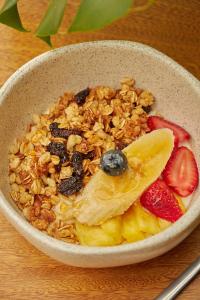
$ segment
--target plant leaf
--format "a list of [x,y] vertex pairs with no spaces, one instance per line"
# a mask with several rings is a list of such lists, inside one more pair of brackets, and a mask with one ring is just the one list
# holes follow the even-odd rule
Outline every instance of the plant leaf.
[[19,31],[26,32],[27,30],[23,27],[19,14],[18,10],[17,5],[18,0],[6,0],[1,10],[0,11],[0,23],[2,23],[13,28],[18,30]]
[[82,31],[86,31],[100,29],[120,18],[127,14],[133,3],[133,0],[82,0],[81,4],[78,11],[74,21],[69,29],[69,32]]
[[62,21],[64,15],[64,11],[67,3],[67,0],[51,0],[46,13],[39,26],[36,31],[36,36],[37,36],[43,40],[51,46],[51,41],[50,36],[56,34],[59,28]]
[[130,11],[135,12],[141,12],[146,10],[151,7],[151,6],[155,4],[156,0],[146,0],[148,1],[144,4],[140,6],[137,6],[131,9],[133,10]]
[[47,36],[43,37],[39,37],[39,38],[49,45],[51,47],[52,47],[51,38],[50,36]]

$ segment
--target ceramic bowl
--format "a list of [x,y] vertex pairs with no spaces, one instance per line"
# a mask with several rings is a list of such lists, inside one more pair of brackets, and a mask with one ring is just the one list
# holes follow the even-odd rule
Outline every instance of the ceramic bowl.
[[157,110],[167,118],[174,121],[183,126],[191,133],[194,152],[199,165],[200,162],[200,124],[199,120],[200,112],[200,83],[189,72],[165,55],[147,46],[133,42],[119,41],[99,41],[79,44],[65,47],[47,52],[35,58],[23,66],[9,78],[0,91],[0,205],[1,211],[13,225],[29,242],[48,255],[57,260],[70,265],[85,267],[107,267],[118,266],[140,262],[161,255],[174,247],[190,234],[200,221],[200,206],[199,189],[193,195],[189,209],[185,215],[168,229],[154,236],[139,242],[110,247],[90,247],[68,244],[48,236],[31,226],[25,219],[10,198],[9,194],[8,173],[8,149],[14,138],[22,132],[33,113],[41,113],[54,101],[67,90],[72,90],[76,92],[88,86],[105,85],[117,87],[121,78],[128,76],[135,78],[138,86],[145,89],[149,89],[155,95],[157,102]]

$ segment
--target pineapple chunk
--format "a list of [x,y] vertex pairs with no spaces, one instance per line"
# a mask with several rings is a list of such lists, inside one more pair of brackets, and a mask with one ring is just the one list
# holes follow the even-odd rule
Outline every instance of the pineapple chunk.
[[152,236],[152,234],[148,233],[144,233],[144,237],[147,238]]
[[176,194],[174,194],[176,198],[178,201],[180,207],[183,213],[187,212],[186,211],[186,209],[182,200],[181,197]]
[[140,204],[141,203],[136,203],[138,204],[134,205],[124,214],[123,219],[122,231],[122,235],[128,242],[132,242],[144,239],[157,233],[160,232],[160,228],[158,220],[154,215],[146,211]]
[[122,220],[121,216],[120,216],[110,219],[104,223],[100,226],[103,230],[103,231],[109,235],[110,235],[117,240],[119,239],[119,236],[121,236],[121,228]]
[[135,214],[136,218],[140,231],[151,234],[155,234],[159,232],[160,232],[160,230],[158,220],[156,216],[155,216],[151,213],[147,211],[142,207],[140,203],[136,203],[138,204],[135,207]]
[[[164,230],[169,227],[172,223],[160,218],[158,218],[151,213],[146,210],[141,206],[140,202],[138,202],[133,205],[122,215],[108,220],[101,225],[93,226],[82,224],[77,221],[76,224],[76,230],[77,236],[79,240],[82,245],[95,246],[111,246],[121,244],[123,241],[128,242],[135,242],[147,238]],[[184,207],[180,198],[179,199],[180,207]]]
[[99,226],[90,226],[77,222],[76,225],[76,231],[79,241],[82,245],[95,246],[111,246],[121,244],[123,240],[122,238],[121,231],[121,225],[122,221],[120,215],[119,217],[113,218],[107,221],[103,224]]
[[164,219],[158,218],[158,221],[161,231],[167,229],[172,223]]
[[128,242],[133,242],[141,240],[145,238],[144,233],[140,231],[135,214],[135,208],[133,205],[123,216],[122,231],[122,235],[124,239]]

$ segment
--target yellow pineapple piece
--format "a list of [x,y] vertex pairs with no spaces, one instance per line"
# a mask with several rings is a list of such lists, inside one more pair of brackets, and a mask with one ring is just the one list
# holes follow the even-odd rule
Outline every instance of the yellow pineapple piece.
[[141,240],[145,238],[144,233],[140,231],[137,221],[135,213],[135,209],[134,204],[123,216],[122,231],[122,235],[124,239],[128,242],[133,242]]
[[119,216],[108,220],[104,223],[101,226],[102,230],[109,235],[111,235],[114,239],[118,240],[121,235],[121,230],[122,220],[121,216]]
[[99,226],[90,226],[76,222],[76,231],[80,244],[84,245],[93,246],[111,246],[121,244],[123,240],[122,238],[121,231],[122,226],[121,225],[122,221],[120,216],[116,217],[107,221],[103,224]]
[[104,246],[113,245],[114,243],[113,239],[102,230],[99,226],[95,226],[91,227],[87,225],[79,223],[76,223],[76,230],[77,236],[79,240],[80,244],[84,245],[93,246]]
[[134,205],[123,215],[123,220],[122,233],[123,237],[129,242],[131,242],[143,239],[159,232],[160,232],[160,229],[158,221],[156,217],[152,214],[147,212],[140,204],[141,203],[138,203]]
[[152,235],[157,233],[160,232],[160,229],[157,217],[155,216],[151,213],[147,211],[142,207],[140,203],[137,203],[137,205],[135,205],[135,214],[136,218],[140,231],[147,233],[152,234]]
[[145,238],[147,238],[152,236],[152,234],[148,233],[144,233],[146,232],[143,233]]
[[166,229],[170,226],[172,225],[172,223],[164,219],[158,218],[158,222],[160,227],[161,232],[162,231]]
[[186,209],[182,200],[181,197],[176,194],[174,194],[176,198],[178,201],[180,207],[183,213],[187,212],[186,211]]
[[147,187],[148,187],[159,177],[165,166],[172,152],[174,143],[174,139],[172,131],[168,129],[158,129],[141,137],[126,147],[123,151],[127,157],[129,164],[129,168],[126,172],[119,176],[110,176],[106,174],[101,170],[96,173],[85,187],[81,195],[77,199],[77,204],[75,214],[75,216],[80,223],[91,225],[97,225],[102,224],[109,219],[122,214],[137,200]]

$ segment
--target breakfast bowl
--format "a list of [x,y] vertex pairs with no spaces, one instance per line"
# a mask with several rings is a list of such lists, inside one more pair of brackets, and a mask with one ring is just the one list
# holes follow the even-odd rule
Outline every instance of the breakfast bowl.
[[199,121],[200,109],[200,83],[196,78],[167,56],[148,46],[137,43],[125,41],[97,41],[68,46],[50,51],[35,58],[23,66],[9,78],[0,91],[0,118],[1,122],[0,131],[0,209],[11,224],[31,243],[40,250],[56,260],[73,266],[84,267],[110,267],[119,266],[141,262],[158,256],[168,251],[177,245],[190,234],[199,223],[200,217],[200,208],[199,189],[197,188],[188,201],[188,208],[185,214],[164,231],[139,241],[112,246],[91,246],[68,243],[50,236],[31,225],[11,198],[8,176],[8,155],[10,147],[14,139],[22,134],[25,128],[29,124],[33,114],[41,114],[61,95],[68,91],[78,92],[89,86],[108,86],[117,88],[120,80],[127,76],[134,77],[138,86],[143,89],[152,91],[156,101],[154,109],[167,119],[180,125],[187,129],[191,136],[190,146],[195,156],[198,167],[200,162],[200,125]]

